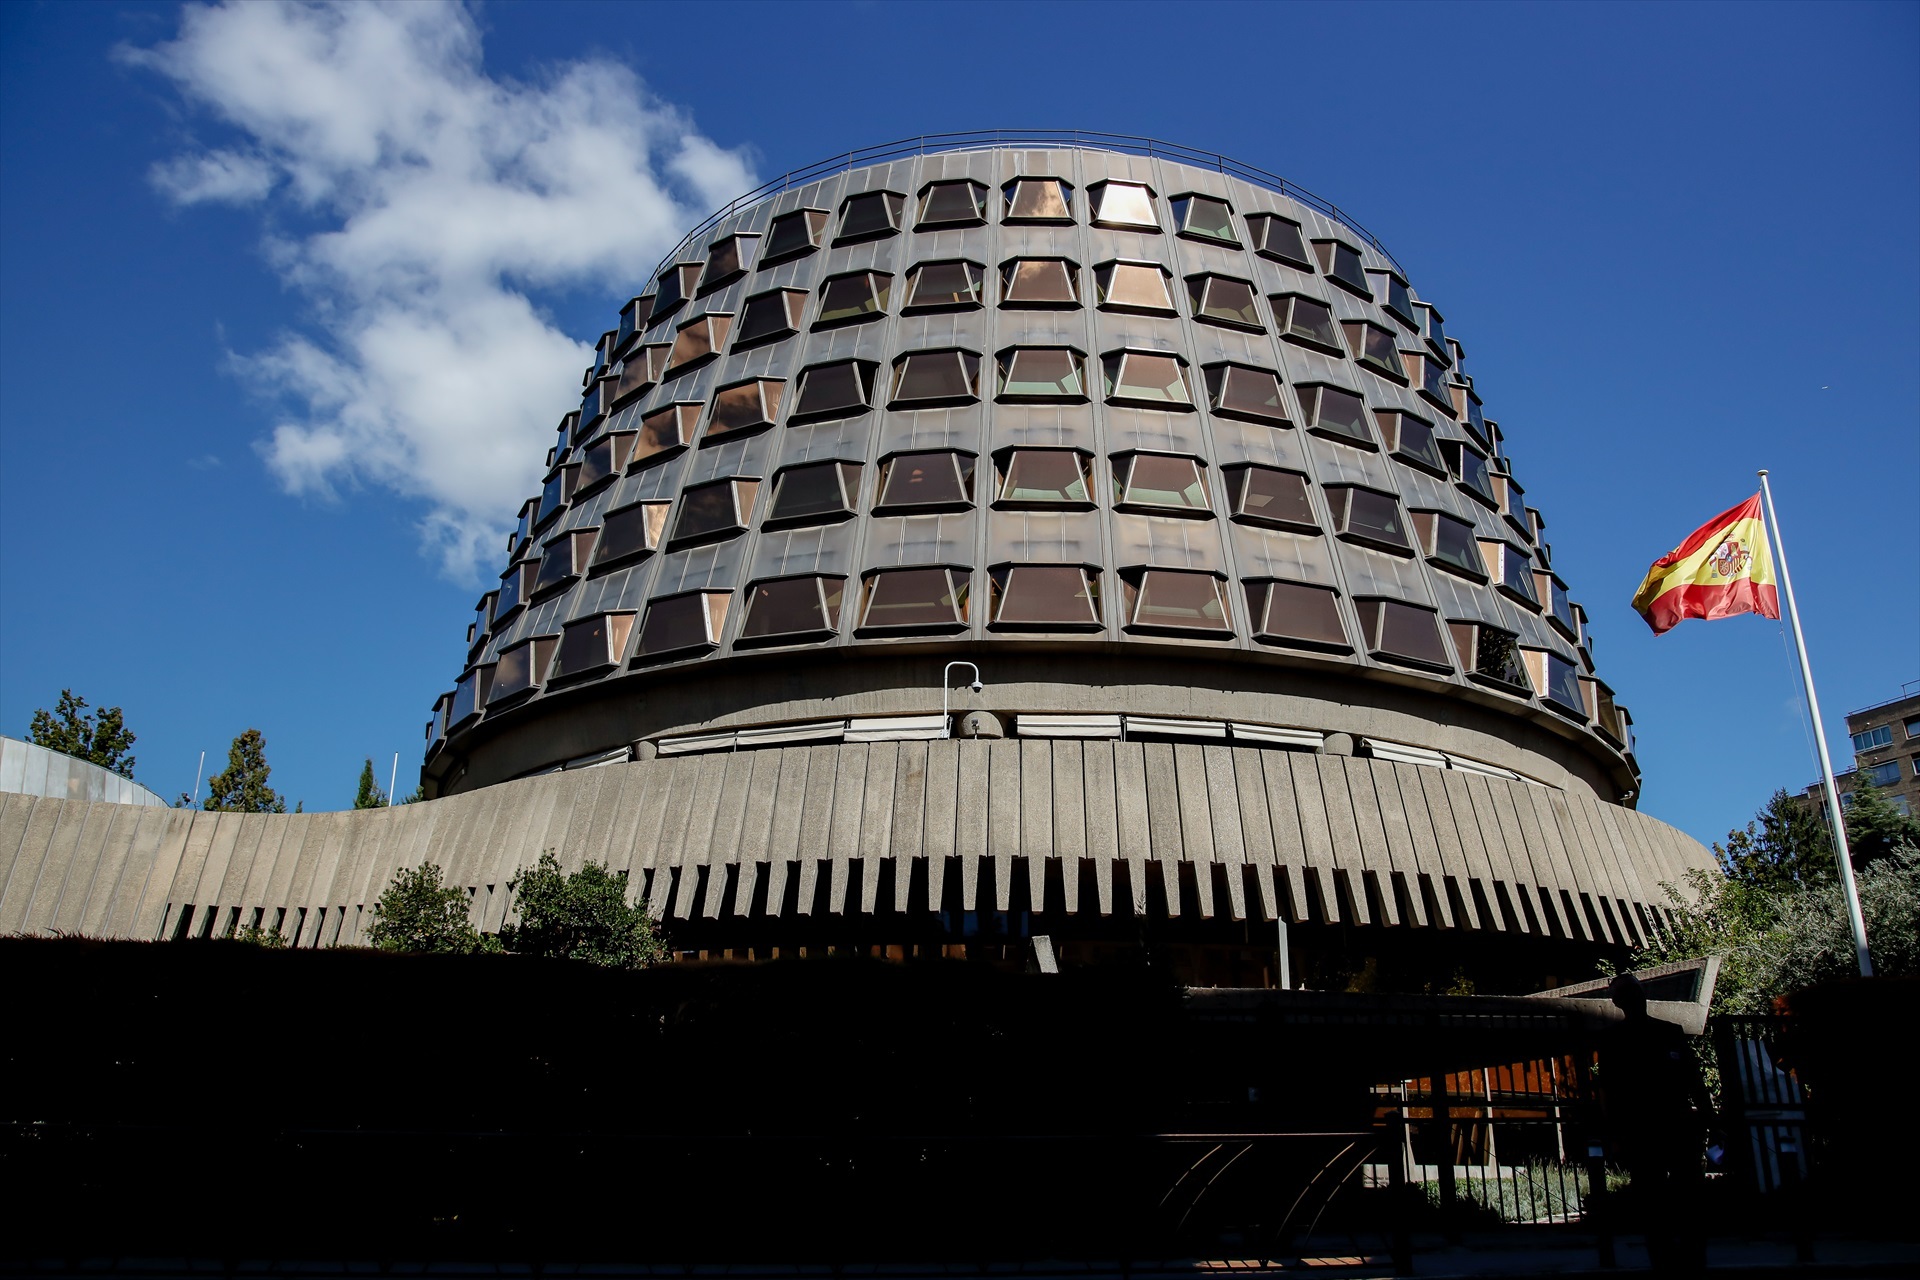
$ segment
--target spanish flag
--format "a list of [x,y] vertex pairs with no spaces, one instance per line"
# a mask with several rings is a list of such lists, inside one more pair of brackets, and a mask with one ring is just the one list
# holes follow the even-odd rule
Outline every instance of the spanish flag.
[[1780,618],[1776,581],[1764,525],[1761,497],[1757,494],[1699,527],[1680,546],[1653,563],[1631,604],[1659,635],[1688,618],[1712,620],[1750,612],[1774,619]]

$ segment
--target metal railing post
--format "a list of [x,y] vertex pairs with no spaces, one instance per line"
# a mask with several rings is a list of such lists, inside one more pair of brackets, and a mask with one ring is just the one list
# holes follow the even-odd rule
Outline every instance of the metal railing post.
[[1410,1195],[1406,1166],[1407,1154],[1407,1118],[1404,1108],[1389,1119],[1388,1134],[1391,1151],[1388,1160],[1392,1263],[1395,1276],[1413,1275],[1411,1236],[1409,1225]]

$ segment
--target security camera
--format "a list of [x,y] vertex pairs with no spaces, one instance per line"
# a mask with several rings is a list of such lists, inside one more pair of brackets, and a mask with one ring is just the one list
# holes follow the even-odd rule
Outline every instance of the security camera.
[[977,679],[970,684],[971,691],[977,694],[983,690],[983,683]]

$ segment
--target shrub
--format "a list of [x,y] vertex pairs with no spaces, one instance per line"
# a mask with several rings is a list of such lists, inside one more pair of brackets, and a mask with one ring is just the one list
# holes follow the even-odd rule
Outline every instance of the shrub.
[[644,904],[626,902],[627,872],[614,873],[602,864],[589,862],[572,875],[563,875],[552,850],[546,850],[533,868],[518,872],[507,884],[518,912],[519,922],[502,927],[500,942],[506,951],[587,961],[604,967],[634,969],[665,960],[668,950]]
[[482,948],[481,937],[470,921],[468,896],[459,888],[442,886],[440,867],[425,862],[418,867],[399,871],[374,904],[369,939],[376,948],[394,952],[468,953]]

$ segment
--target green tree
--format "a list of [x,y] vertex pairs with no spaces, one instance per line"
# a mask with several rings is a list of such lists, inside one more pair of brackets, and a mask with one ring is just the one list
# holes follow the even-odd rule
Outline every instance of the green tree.
[[1854,775],[1850,801],[1845,807],[1842,815],[1854,867],[1858,870],[1875,861],[1888,856],[1901,845],[1920,846],[1920,822],[1897,809],[1863,769]]
[[353,807],[355,810],[387,807],[389,803],[388,795],[376,783],[371,759],[367,758],[364,762]]
[[264,736],[257,729],[249,728],[233,740],[230,748],[228,767],[209,781],[209,792],[202,804],[203,810],[217,812],[286,812],[285,799],[268,785],[271,769],[266,760]]
[[99,709],[97,716],[85,713],[89,704],[69,689],[63,689],[53,713],[37,708],[30,723],[29,742],[96,764],[132,780],[135,759],[129,752],[137,737],[124,726],[122,709],[118,706]]
[[469,898],[460,888],[443,886],[441,868],[431,862],[398,872],[374,904],[369,939],[376,948],[394,952],[467,953],[481,948],[481,938],[469,919]]
[[627,872],[612,873],[605,865],[589,862],[572,875],[563,875],[551,849],[543,852],[534,868],[519,872],[507,883],[518,911],[519,922],[502,927],[501,944],[507,951],[588,961],[605,967],[634,969],[660,962],[667,957],[667,948],[644,904],[626,902]]
[[1816,884],[1833,877],[1837,872],[1828,830],[1816,806],[1781,789],[1776,791],[1745,828],[1729,831],[1726,842],[1712,846],[1728,879],[1751,888],[1779,889]]

